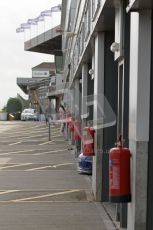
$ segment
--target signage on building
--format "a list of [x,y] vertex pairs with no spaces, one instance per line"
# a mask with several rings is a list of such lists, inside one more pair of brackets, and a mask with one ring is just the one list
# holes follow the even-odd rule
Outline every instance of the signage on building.
[[33,71],[32,73],[32,77],[36,77],[38,78],[41,77],[39,78],[49,77],[49,71]]

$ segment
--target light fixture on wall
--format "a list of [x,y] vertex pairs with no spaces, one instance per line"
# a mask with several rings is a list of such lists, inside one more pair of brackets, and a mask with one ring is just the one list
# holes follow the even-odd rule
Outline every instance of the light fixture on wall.
[[114,41],[110,47],[110,50],[114,53],[119,51],[119,43],[115,42]]
[[71,38],[75,36],[77,34],[74,32],[66,32],[67,38]]
[[69,50],[67,49],[63,49],[62,52],[65,53]]
[[80,84],[82,84],[82,78],[80,78],[79,81]]
[[94,69],[89,69],[89,76],[90,74],[92,81],[94,78]]
[[57,28],[56,31],[56,33],[65,33],[68,38],[75,37],[73,36],[78,35],[74,32],[70,31],[65,31],[60,28]]

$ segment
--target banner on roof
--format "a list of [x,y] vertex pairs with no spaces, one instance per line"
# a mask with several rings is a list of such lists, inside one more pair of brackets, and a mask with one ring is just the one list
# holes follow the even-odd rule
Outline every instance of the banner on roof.
[[51,12],[57,12],[61,11],[61,5],[60,4],[51,8]]
[[44,21],[44,16],[41,15],[36,18],[35,19],[36,22]]
[[23,28],[20,27],[16,29],[16,33],[24,32],[24,28]]
[[44,78],[49,77],[49,71],[32,71],[32,77]]
[[28,19],[27,23],[33,25],[37,25],[37,21],[34,19]]
[[50,10],[46,10],[41,12],[41,16],[51,16],[52,15],[52,11]]
[[19,26],[21,26],[21,28],[26,29],[30,29],[31,27],[29,23],[23,23]]

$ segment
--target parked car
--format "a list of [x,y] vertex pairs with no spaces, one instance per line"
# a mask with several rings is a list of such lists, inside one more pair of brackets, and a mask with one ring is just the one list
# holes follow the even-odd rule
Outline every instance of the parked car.
[[24,121],[30,120],[37,121],[39,120],[39,116],[35,109],[29,108],[26,109],[25,108],[21,114],[21,120]]
[[87,174],[91,175],[92,173],[92,164],[93,160],[92,156],[84,156],[82,152],[78,157],[78,165],[77,169],[79,173]]

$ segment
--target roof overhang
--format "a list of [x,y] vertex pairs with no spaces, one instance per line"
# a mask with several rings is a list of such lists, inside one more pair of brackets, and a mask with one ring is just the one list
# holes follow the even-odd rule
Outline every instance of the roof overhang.
[[56,98],[64,94],[65,93],[65,89],[60,89],[62,90],[57,90],[49,93],[48,91],[47,93],[47,97],[50,98]]
[[57,26],[53,28],[33,38],[29,40],[24,43],[24,50],[26,51],[30,51],[34,52],[43,53],[60,56],[62,55],[62,35],[58,30],[60,26]]
[[107,7],[103,8],[103,10],[96,25],[95,30],[96,31],[114,31],[115,29],[115,9],[114,7],[110,7],[110,8],[106,6]]
[[20,88],[25,94],[28,94],[28,87],[31,82],[32,82],[32,78],[17,78],[17,84]]
[[151,0],[130,0],[128,5],[127,8],[127,12],[130,11],[138,11],[144,9],[153,9],[153,1]]
[[34,88],[39,88],[40,86],[44,86],[45,84],[48,85],[50,81],[50,77],[46,78],[17,78],[17,84],[20,88],[25,94],[28,94],[28,90]]

